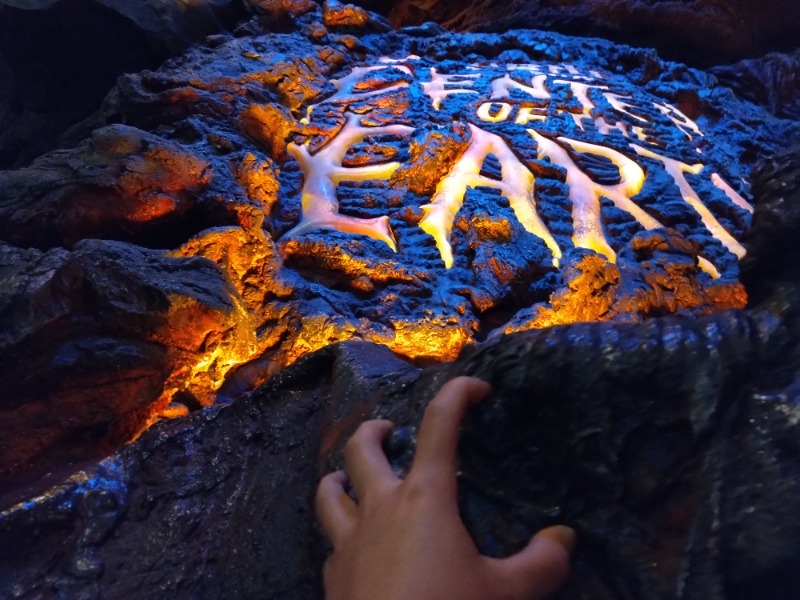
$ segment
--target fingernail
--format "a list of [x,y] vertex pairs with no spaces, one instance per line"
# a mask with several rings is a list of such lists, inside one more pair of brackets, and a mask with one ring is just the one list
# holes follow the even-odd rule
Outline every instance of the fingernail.
[[575,530],[570,527],[562,525],[557,525],[547,529],[543,533],[555,541],[559,542],[561,544],[572,554],[577,542],[577,534]]

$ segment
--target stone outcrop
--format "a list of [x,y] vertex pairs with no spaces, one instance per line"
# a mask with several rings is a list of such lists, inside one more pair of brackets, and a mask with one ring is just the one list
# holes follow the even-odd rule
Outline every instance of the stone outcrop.
[[[800,546],[797,421],[800,417],[800,276],[794,250],[800,219],[800,152],[796,111],[795,55],[772,55],[702,72],[665,60],[652,50],[538,31],[454,35],[431,23],[393,32],[374,2],[259,0],[198,4],[183,23],[172,2],[126,4],[105,0],[58,22],[74,31],[107,18],[105,35],[134,40],[145,57],[177,53],[193,40],[232,25],[245,7],[251,17],[148,72],[136,53],[98,111],[63,138],[68,147],[28,161],[95,99],[91,89],[51,118],[53,96],[3,133],[10,141],[40,130],[41,140],[2,159],[25,167],[0,173],[0,540],[0,597],[100,597],[319,598],[325,546],[312,517],[313,489],[321,473],[340,465],[343,440],[367,417],[388,417],[399,426],[385,448],[397,471],[407,469],[422,408],[449,376],[472,373],[493,383],[493,394],[463,423],[458,494],[463,517],[483,553],[512,553],[538,528],[561,521],[578,529],[580,544],[563,600],[609,598],[796,599]],[[515,21],[644,43],[703,64],[779,47],[794,18],[758,20],[781,2],[745,6],[732,0],[711,6],[695,2],[544,2],[535,13],[508,2],[502,13]],[[490,2],[459,16],[443,1],[395,4],[394,19],[433,16],[454,27],[505,30]],[[71,13],[66,1],[0,3],[0,30],[35,13],[42,24]],[[726,35],[738,18],[751,19],[748,36]],[[116,78],[121,64],[112,53],[97,66]],[[0,87],[0,101],[19,97],[17,87]]]
[[729,313],[697,320],[671,317],[640,325],[605,323],[580,324],[515,334],[471,352],[447,366],[420,371],[373,344],[351,343],[329,347],[297,362],[252,395],[233,404],[158,425],[118,455],[80,473],[29,503],[16,504],[0,515],[2,592],[24,598],[62,594],[136,597],[151,594],[247,598],[319,598],[324,544],[311,519],[313,493],[319,473],[342,464],[339,449],[360,420],[371,415],[393,419],[399,427],[387,445],[396,469],[407,469],[415,429],[425,404],[448,377],[466,372],[492,381],[493,393],[465,419],[460,449],[460,503],[463,516],[482,551],[499,557],[518,549],[535,529],[560,521],[576,527],[580,540],[569,584],[556,598],[793,598],[796,594],[800,524],[795,511],[800,489],[791,472],[798,459],[796,351],[780,320],[764,313]]
[[744,0],[723,0],[712,2],[701,0],[682,0],[666,2],[649,2],[642,0],[581,0],[566,2],[555,2],[544,0],[528,0],[464,2],[457,0],[397,0],[389,5],[389,18],[395,26],[417,25],[429,20],[438,23],[449,29],[461,31],[506,31],[510,29],[545,29],[575,35],[601,37],[637,46],[657,49],[662,56],[701,67],[758,57],[771,51],[788,52],[796,49],[797,41],[794,33],[800,23],[800,11],[792,0],[773,0],[755,3]]
[[35,157],[55,147],[60,136],[69,128],[92,113],[121,74],[158,66],[163,61],[205,38],[231,26],[246,13],[241,0],[212,0],[188,3],[177,0],[147,0],[139,2],[120,0],[95,0],[77,3],[70,0],[3,0],[0,4],[0,169],[26,165]]
[[[4,240],[3,318],[1,352],[10,358],[2,375],[7,427],[23,435],[39,408],[25,416],[17,406],[50,407],[47,434],[20,445],[10,436],[3,449],[4,485],[113,449],[159,418],[184,414],[251,389],[303,356],[333,343],[351,340],[379,343],[419,365],[453,360],[466,345],[509,332],[591,320],[639,321],[670,314],[702,315],[746,305],[736,254],[750,219],[746,182],[755,161],[799,134],[797,125],[737,99],[710,76],[661,59],[651,51],[533,31],[485,35],[455,35],[441,31],[389,32],[383,18],[350,4],[296,2],[249,2],[253,17],[230,35],[218,34],[158,70],[124,75],[86,126],[98,127],[74,147],[43,155],[26,168],[0,173],[0,238]],[[132,348],[126,368],[137,383],[105,395],[90,380],[108,381],[111,339]],[[79,347],[81,383],[70,383],[73,369],[59,366],[66,348]],[[36,356],[35,384],[17,375]],[[694,193],[709,207],[706,215],[689,207]]]

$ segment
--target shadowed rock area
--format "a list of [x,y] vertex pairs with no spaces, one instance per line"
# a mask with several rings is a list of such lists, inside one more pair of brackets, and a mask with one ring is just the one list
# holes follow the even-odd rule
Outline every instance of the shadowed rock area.
[[203,0],[188,3],[177,0],[149,0],[133,2],[122,0],[92,0],[81,2],[66,0],[2,0],[0,4],[0,169],[21,166],[56,145],[56,141],[67,129],[93,112],[118,76],[124,73],[152,68],[207,36],[233,24],[245,14],[243,3],[236,0]]
[[794,33],[800,23],[800,10],[792,0],[771,0],[755,3],[744,0],[675,0],[664,2],[641,0],[577,0],[568,2],[556,0],[479,0],[464,3],[458,0],[395,0],[389,10],[389,17],[395,26],[415,25],[432,20],[449,29],[460,31],[501,31],[530,28],[550,30],[573,35],[601,37],[632,45],[657,49],[663,57],[702,67],[756,57],[771,51],[788,52],[796,49],[797,41]]

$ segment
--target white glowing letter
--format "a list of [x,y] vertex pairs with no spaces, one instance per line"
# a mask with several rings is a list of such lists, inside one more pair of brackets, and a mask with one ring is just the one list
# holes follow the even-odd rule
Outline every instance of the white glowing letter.
[[[452,249],[449,241],[455,217],[463,203],[467,187],[485,186],[498,189],[509,202],[517,217],[526,230],[542,239],[553,254],[553,263],[557,265],[561,252],[555,240],[536,212],[534,196],[534,178],[531,172],[514,154],[503,139],[470,124],[472,138],[469,146],[456,163],[448,175],[440,181],[430,203],[422,207],[424,215],[419,226],[434,238],[446,267],[450,268],[453,263]],[[480,175],[483,160],[492,153],[501,164],[501,180],[497,181]]]
[[364,219],[338,214],[339,206],[335,188],[340,181],[358,181],[389,178],[400,165],[396,162],[360,167],[347,168],[342,166],[342,161],[349,147],[368,136],[385,134],[407,136],[412,132],[413,128],[401,125],[393,125],[377,127],[364,127],[360,125],[358,115],[348,114],[346,123],[339,133],[324,147],[312,156],[305,145],[301,146],[291,143],[287,147],[288,152],[298,161],[305,178],[302,193],[302,218],[299,224],[285,235],[298,235],[314,229],[325,228],[356,234],[362,234],[384,242],[396,251],[396,244],[386,216],[369,219]]
[[503,77],[492,81],[492,91],[490,99],[498,99],[509,98],[511,89],[519,90],[529,95],[535,99],[548,100],[552,97],[544,85],[547,75],[537,75],[532,78],[532,87],[520,83],[514,80],[507,74]]
[[[435,110],[439,110],[442,102],[448,95],[455,94],[479,94],[474,90],[464,89],[475,85],[474,81],[468,79],[480,78],[480,74],[443,75],[438,73],[435,68],[430,68],[431,81],[422,83],[424,92],[432,99],[432,105]],[[448,85],[457,85],[462,87],[454,89],[449,89],[445,87]]]
[[584,129],[582,121],[584,117],[590,117],[592,109],[596,107],[594,103],[588,96],[589,89],[593,89],[607,90],[608,86],[594,85],[590,85],[582,82],[563,80],[555,80],[554,84],[566,84],[570,85],[571,91],[576,100],[580,102],[582,109],[581,114],[568,113],[573,119],[578,127],[582,130]]
[[[546,112],[541,112],[543,110],[529,107],[520,107],[515,123],[523,126],[531,121],[547,121],[547,116]],[[539,112],[533,112],[538,110]]]
[[740,259],[745,256],[746,251],[742,245],[730,235],[701,201],[696,193],[685,178],[685,173],[698,174],[705,168],[703,164],[688,165],[680,161],[663,156],[634,144],[630,144],[639,155],[654,159],[663,163],[666,171],[671,176],[678,187],[682,197],[700,216],[703,223],[710,233],[723,244],[726,248]]
[[[477,109],[477,115],[482,121],[495,123],[498,122],[505,121],[511,113],[512,107],[509,103],[503,103],[485,102]],[[498,110],[493,110],[495,106],[497,106]]]
[[619,208],[628,212],[646,229],[653,229],[662,226],[659,222],[636,205],[630,198],[641,190],[645,178],[643,170],[633,161],[615,150],[562,137],[558,138],[560,142],[571,145],[577,151],[599,155],[609,159],[619,169],[621,181],[615,185],[603,185],[595,182],[578,167],[564,148],[556,142],[544,137],[532,130],[527,130],[539,144],[540,157],[546,156],[556,164],[566,169],[567,173],[566,182],[569,188],[569,197],[572,202],[573,230],[573,242],[576,247],[591,249],[605,256],[611,262],[616,261],[616,254],[608,244],[602,227],[600,215],[600,197],[607,197]]
[[725,193],[734,204],[747,211],[753,213],[755,208],[740,195],[716,173],[711,174],[711,180],[714,185]]
[[624,101],[621,95],[609,92],[605,92],[604,95],[612,107],[616,110],[631,117],[632,118],[642,122],[648,122],[647,119],[630,112],[628,109],[635,109],[636,107]]
[[692,133],[700,136],[704,135],[699,128],[697,124],[677,108],[669,104],[662,104],[653,102],[654,106],[663,114],[669,118],[690,140],[693,139]]
[[614,125],[609,124],[603,117],[598,117],[595,121],[595,126],[599,133],[603,135],[609,135],[612,130],[616,129],[622,133],[626,138],[629,135],[627,125],[619,119]]

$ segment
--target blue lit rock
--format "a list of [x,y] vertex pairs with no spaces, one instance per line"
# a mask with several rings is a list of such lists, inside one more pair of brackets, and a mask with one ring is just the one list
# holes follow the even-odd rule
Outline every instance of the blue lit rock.
[[[707,74],[662,60],[652,51],[534,31],[461,36],[430,26],[382,34],[383,20],[340,3],[250,2],[256,16],[229,35],[217,35],[156,70],[123,76],[86,128],[100,127],[89,141],[41,158],[32,168],[3,174],[0,203],[10,218],[25,209],[42,216],[43,229],[15,227],[4,234],[0,292],[4,486],[0,504],[0,595],[22,597],[319,597],[323,547],[311,515],[313,489],[320,473],[341,463],[340,445],[363,418],[386,415],[405,427],[389,443],[396,469],[407,464],[422,407],[447,377],[464,372],[492,380],[495,394],[465,421],[461,454],[461,504],[465,520],[485,553],[510,553],[536,528],[559,520],[577,527],[581,540],[573,578],[561,598],[796,598],[800,531],[796,471],[798,288],[792,249],[798,224],[795,150],[754,165],[800,137],[797,123],[744,102]],[[103,203],[137,207],[133,214],[99,211],[113,226],[88,219],[59,230],[59,211],[100,188]],[[623,192],[644,173],[636,218]],[[175,415],[125,448],[120,445],[150,421]],[[690,204],[685,186],[693,188],[720,228]],[[150,144],[163,149],[164,163],[142,161]],[[601,214],[573,215],[575,205],[590,206],[595,195]],[[672,173],[662,155],[688,164],[680,178]],[[454,215],[433,218],[436,194]],[[719,178],[693,168],[695,160],[712,164]],[[139,166],[158,167],[155,188]]]

